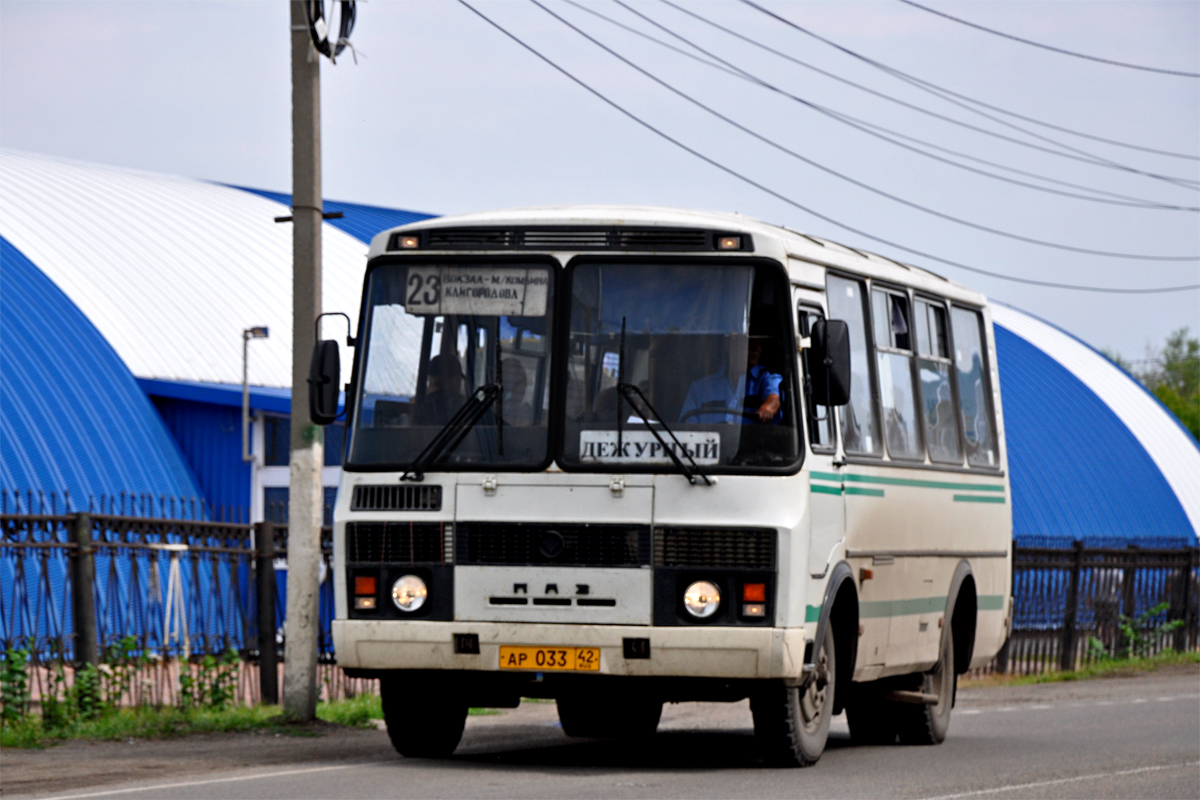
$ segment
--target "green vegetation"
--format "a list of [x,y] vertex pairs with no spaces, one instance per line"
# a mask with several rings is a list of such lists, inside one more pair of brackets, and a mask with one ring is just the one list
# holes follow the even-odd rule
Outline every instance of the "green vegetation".
[[1136,618],[1120,615],[1120,641],[1118,653],[1113,657],[1105,643],[1096,637],[1090,637],[1088,645],[1090,654],[1100,661],[1147,657],[1155,644],[1161,641],[1163,636],[1183,626],[1185,622],[1181,619],[1163,622],[1151,628],[1151,622],[1157,617],[1166,613],[1171,606],[1167,601],[1148,610]]
[[960,686],[1028,685],[1055,682],[1074,681],[1108,677],[1126,677],[1167,667],[1200,664],[1200,652],[1182,652],[1168,651],[1152,656],[1102,659],[1078,670],[1066,671],[1051,671],[1033,675],[991,674],[976,678],[961,679]]
[[[1115,352],[1105,352],[1108,357],[1144,384],[1180,421],[1196,438],[1200,440],[1200,339],[1188,336],[1189,329],[1185,327],[1177,330],[1168,336],[1165,346],[1159,353],[1148,352],[1148,358],[1134,362],[1127,361]],[[1137,364],[1146,365],[1143,369],[1135,368]]]
[[36,748],[68,739],[79,739],[121,741],[131,738],[164,738],[201,733],[233,732],[264,729],[295,735],[314,735],[312,731],[283,723],[278,707],[256,706],[234,706],[218,709],[139,706],[115,709],[91,719],[77,718],[65,723],[48,724],[45,716],[30,714],[14,724],[5,724],[0,731],[0,747]]
[[[130,636],[105,649],[105,664],[84,666],[75,671],[74,682],[68,686],[63,661],[59,658],[49,672],[46,694],[38,711],[30,701],[30,651],[18,648],[6,651],[0,665],[0,748],[38,748],[69,739],[122,741],[132,738],[165,738],[198,734],[260,730],[294,736],[319,736],[320,725],[291,724],[284,718],[280,706],[244,706],[236,703],[237,674],[241,661],[233,650],[220,657],[205,655],[180,675],[177,706],[122,705],[133,699],[132,689],[138,668],[148,663],[146,657],[136,652],[136,639]],[[321,723],[351,727],[374,727],[373,721],[383,717],[379,695],[365,694],[349,699],[317,704],[317,718]],[[499,714],[498,710],[471,708],[470,715]]]

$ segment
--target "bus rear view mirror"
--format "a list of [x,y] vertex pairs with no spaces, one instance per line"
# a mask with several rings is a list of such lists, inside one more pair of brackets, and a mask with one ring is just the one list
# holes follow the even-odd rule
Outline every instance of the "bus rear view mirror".
[[313,423],[320,425],[329,425],[336,419],[338,412],[340,369],[340,355],[337,342],[333,340],[323,340],[317,342],[314,348],[308,381],[310,413]]
[[812,357],[809,362],[813,367],[811,378],[814,402],[831,407],[842,406],[849,402],[851,382],[849,327],[843,320],[819,320],[814,323],[811,335]]

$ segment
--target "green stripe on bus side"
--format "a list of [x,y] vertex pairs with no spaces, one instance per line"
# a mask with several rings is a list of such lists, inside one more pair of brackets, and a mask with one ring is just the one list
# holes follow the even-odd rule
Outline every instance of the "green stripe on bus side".
[[928,613],[934,613],[945,610],[947,597],[927,597],[888,601],[868,601],[859,603],[859,618],[874,618],[889,617]]
[[867,483],[924,488],[932,488],[977,491],[987,491],[1004,492],[1003,485],[959,483],[869,476],[847,473],[844,477],[845,481],[850,482]]
[[860,495],[876,497],[884,497],[884,491],[880,489],[865,488],[848,486],[843,488],[846,495]]
[[841,483],[842,481],[842,475],[817,471],[812,471],[809,478],[830,481]]
[[842,488],[839,486],[836,487],[817,484],[812,484],[810,487],[812,492],[836,495],[842,495]]
[[[933,613],[945,611],[947,597],[928,597],[907,600],[864,602],[859,604],[860,618],[876,618],[926,613]],[[1003,595],[985,595],[977,597],[977,611],[999,611],[1003,609],[1005,599]],[[807,605],[806,610],[805,623],[819,622],[822,609],[820,606]]]
[[989,496],[969,495],[955,494],[953,497],[954,502],[966,502],[989,503],[995,503],[1004,504],[1006,501],[1004,497]]

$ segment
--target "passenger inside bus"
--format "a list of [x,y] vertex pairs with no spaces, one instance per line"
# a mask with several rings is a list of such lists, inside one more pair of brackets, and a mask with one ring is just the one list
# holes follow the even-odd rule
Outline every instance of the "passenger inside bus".
[[501,365],[503,392],[502,411],[504,423],[511,426],[529,426],[533,424],[534,414],[532,406],[524,400],[528,384],[526,372],[520,361],[515,358],[504,358]]
[[416,425],[445,425],[466,400],[463,391],[463,375],[460,363],[455,355],[441,354],[429,360],[428,371],[428,390],[416,410]]
[[[782,421],[781,398],[782,374],[771,372],[762,363],[762,336],[751,336],[747,342],[744,361],[741,354],[741,337],[729,337],[730,347],[725,366],[717,372],[694,381],[689,387],[679,419],[683,422],[716,423],[736,423],[740,420],[744,424],[758,423],[778,425]],[[730,409],[732,413],[718,409]]]

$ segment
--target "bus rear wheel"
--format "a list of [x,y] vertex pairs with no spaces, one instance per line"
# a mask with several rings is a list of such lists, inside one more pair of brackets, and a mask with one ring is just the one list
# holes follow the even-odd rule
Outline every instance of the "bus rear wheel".
[[389,738],[397,752],[408,758],[446,758],[452,754],[461,740],[468,711],[466,701],[451,683],[445,681],[387,677],[380,680],[380,689],[383,713]]
[[953,635],[952,630],[947,630],[942,640],[939,661],[933,670],[920,676],[919,691],[936,696],[936,703],[916,705],[897,705],[897,726],[901,744],[920,745],[940,744],[946,739],[956,687],[957,675],[955,667]]
[[751,703],[756,738],[763,761],[772,766],[805,767],[816,763],[825,749],[833,710],[836,676],[835,645],[832,626],[827,626],[816,660],[815,671],[804,684],[798,687],[787,686],[781,681],[772,683],[752,694]]

